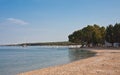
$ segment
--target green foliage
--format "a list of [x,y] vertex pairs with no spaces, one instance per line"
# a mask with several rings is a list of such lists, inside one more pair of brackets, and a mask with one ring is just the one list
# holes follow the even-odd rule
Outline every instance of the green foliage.
[[116,23],[114,27],[114,42],[116,42],[120,43],[120,23]]
[[100,43],[103,44],[104,44],[105,40],[105,37],[106,31],[105,27],[101,27],[100,29],[101,35],[102,36],[100,40]]
[[89,25],[86,27],[84,27],[84,28],[74,32],[70,35],[69,34],[69,38],[68,36],[70,42],[79,43],[83,44],[81,45],[87,44],[85,45],[90,46],[91,43],[93,46],[103,45],[105,41],[106,41],[113,44],[113,43],[117,42],[115,43],[120,43],[120,23],[116,23],[114,26],[112,25],[107,26],[105,30],[105,27],[100,27],[100,26],[95,24],[93,25]]
[[82,39],[83,37],[82,41],[87,42],[85,43],[90,44],[92,40],[93,27],[89,25],[88,26],[83,28],[82,31],[83,34],[81,35],[83,36]]
[[88,25],[88,26],[83,28],[83,29],[73,32],[74,33],[68,36],[70,37],[68,37],[70,42],[79,43],[83,44],[84,45],[85,44],[89,46],[91,45],[89,44],[92,44],[96,46],[97,45],[99,44],[97,43],[103,44],[103,41],[105,41],[101,39],[104,39],[105,35],[105,28],[104,27],[100,27],[100,26],[95,24],[92,26],[93,25]]
[[114,40],[114,26],[113,25],[109,25],[108,27],[107,25],[106,32],[106,36],[105,37],[106,41],[112,43],[113,46]]
[[112,47],[114,42],[115,43],[116,41],[116,43],[120,43],[120,23],[116,23],[114,26],[112,25],[107,26],[106,33],[105,41],[106,40],[108,42],[112,43]]
[[82,41],[80,39],[83,37],[81,36],[82,34],[81,30],[77,31],[76,31],[72,34],[68,36],[70,42],[76,43],[80,43]]

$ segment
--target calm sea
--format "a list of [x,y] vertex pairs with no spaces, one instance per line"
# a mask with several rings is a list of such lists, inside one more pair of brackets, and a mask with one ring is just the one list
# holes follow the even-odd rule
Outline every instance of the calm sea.
[[69,63],[73,61],[77,60],[91,56],[93,56],[95,53],[88,51],[81,50],[77,49],[70,49],[66,47],[64,48],[60,48],[48,47],[44,47],[36,46],[34,47],[0,47],[0,75],[15,75],[19,73],[33,70],[38,69],[39,69],[51,66],[59,65]]

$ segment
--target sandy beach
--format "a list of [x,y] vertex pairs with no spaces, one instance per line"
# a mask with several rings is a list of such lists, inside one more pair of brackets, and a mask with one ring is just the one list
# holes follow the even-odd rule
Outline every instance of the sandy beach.
[[27,72],[18,74],[19,75],[120,75],[120,49],[98,49],[98,50],[96,49],[91,50],[97,52],[96,56],[87,58],[85,59],[79,60],[71,63],[58,66],[51,67],[37,70]]

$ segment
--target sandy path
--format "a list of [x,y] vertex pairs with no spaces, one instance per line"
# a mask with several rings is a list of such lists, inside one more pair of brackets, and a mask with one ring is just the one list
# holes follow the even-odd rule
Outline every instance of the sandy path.
[[103,49],[99,50],[92,50],[96,52],[97,52],[97,53],[95,57],[92,57],[84,59],[78,61],[63,65],[59,66],[51,67],[38,70],[31,71],[29,72],[21,73],[18,75],[120,75],[120,50],[108,50]]

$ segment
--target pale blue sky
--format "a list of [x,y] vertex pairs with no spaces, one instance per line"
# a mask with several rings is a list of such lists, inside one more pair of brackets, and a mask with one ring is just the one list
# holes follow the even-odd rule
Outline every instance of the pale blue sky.
[[109,24],[115,24],[116,22],[120,22],[120,0],[0,0],[0,44],[20,43],[27,42],[43,42],[62,41],[67,41],[68,39],[68,35],[74,31],[84,27],[85,26],[89,24],[98,24],[102,26],[106,26]]

